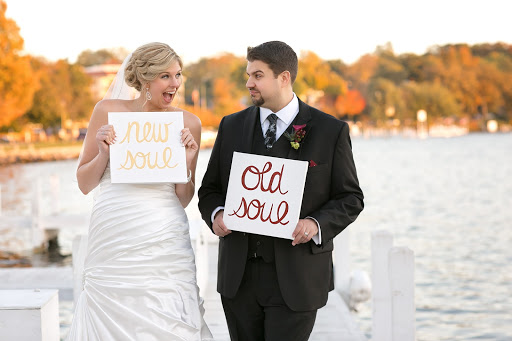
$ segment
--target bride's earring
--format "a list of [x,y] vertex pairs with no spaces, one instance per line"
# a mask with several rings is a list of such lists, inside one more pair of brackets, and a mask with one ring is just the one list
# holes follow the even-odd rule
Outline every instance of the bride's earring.
[[152,96],[150,92],[149,93],[149,88],[150,87],[146,88],[146,100],[149,101],[152,99]]

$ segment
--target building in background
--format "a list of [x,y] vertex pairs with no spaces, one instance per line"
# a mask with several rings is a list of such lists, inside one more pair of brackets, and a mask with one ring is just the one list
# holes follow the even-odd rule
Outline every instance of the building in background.
[[91,85],[91,92],[95,100],[99,100],[103,98],[111,83],[119,69],[122,64],[100,64],[91,66],[85,68],[85,73],[91,77],[93,81]]

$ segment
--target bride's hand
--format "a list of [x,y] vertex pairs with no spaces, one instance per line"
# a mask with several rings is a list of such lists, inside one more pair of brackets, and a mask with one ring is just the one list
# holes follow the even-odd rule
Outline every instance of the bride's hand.
[[186,149],[186,154],[187,168],[190,169],[191,163],[198,151],[199,147],[192,134],[189,129],[190,128],[184,128],[181,132],[181,142]]
[[112,125],[104,125],[98,129],[96,136],[96,141],[98,145],[100,154],[101,153],[108,153],[109,151],[109,146],[115,143],[116,139],[116,135],[114,129]]

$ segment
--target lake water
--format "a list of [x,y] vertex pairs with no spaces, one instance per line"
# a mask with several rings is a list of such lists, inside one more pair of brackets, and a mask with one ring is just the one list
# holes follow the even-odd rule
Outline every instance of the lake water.
[[[399,137],[365,139],[353,138],[353,147],[360,183],[365,195],[365,209],[355,223],[350,226],[352,267],[371,273],[371,232],[377,230],[389,230],[394,236],[394,246],[408,246],[415,254],[415,289],[417,341],[459,340],[479,340],[508,341],[512,339],[512,134],[472,134],[455,138],[410,139]],[[89,213],[92,203],[92,196],[83,196],[77,188],[74,178],[75,161],[54,162],[17,165],[0,167],[0,183],[2,187],[2,209],[4,214],[29,214],[33,179],[40,177],[44,199],[50,197],[50,179],[59,178],[60,210],[67,213]],[[371,337],[371,302],[365,302],[354,316],[366,334]],[[210,150],[200,152],[197,181],[201,179],[207,164]],[[74,231],[61,236],[62,252],[69,252]],[[187,210],[190,218],[199,218],[196,197]],[[51,210],[54,202],[43,202],[43,209]]]

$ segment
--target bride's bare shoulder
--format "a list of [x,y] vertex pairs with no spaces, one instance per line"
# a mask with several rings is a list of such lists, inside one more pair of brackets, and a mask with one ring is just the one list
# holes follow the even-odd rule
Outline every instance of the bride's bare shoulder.
[[108,99],[103,99],[96,104],[91,117],[91,122],[98,122],[101,124],[107,124],[108,118],[108,112],[127,112],[131,111],[131,104],[132,100]]
[[132,104],[133,100],[111,99],[103,99],[98,102],[95,107],[95,110],[105,113],[112,112],[122,112],[131,111]]
[[191,128],[200,128],[201,126],[201,121],[199,117],[192,113],[186,110],[181,109],[179,110],[183,112],[184,122],[186,127],[187,126]]

